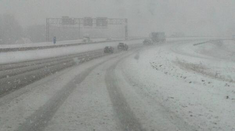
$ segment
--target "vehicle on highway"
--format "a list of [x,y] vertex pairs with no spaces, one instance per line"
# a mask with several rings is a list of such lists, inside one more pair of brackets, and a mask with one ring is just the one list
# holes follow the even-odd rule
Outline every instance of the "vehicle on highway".
[[104,53],[114,53],[114,48],[111,46],[106,46],[104,49]]
[[158,43],[165,42],[166,41],[166,37],[164,32],[154,32],[150,33],[150,39],[151,39],[153,43]]
[[150,40],[152,39],[145,39],[143,42],[144,45],[152,45],[154,43]]
[[120,50],[123,50],[127,51],[128,49],[128,45],[123,43],[119,43],[117,47],[119,51]]
[[91,38],[88,36],[87,36],[83,38],[83,42],[86,43],[92,42]]
[[235,14],[235,0],[0,0],[0,131],[235,131]]

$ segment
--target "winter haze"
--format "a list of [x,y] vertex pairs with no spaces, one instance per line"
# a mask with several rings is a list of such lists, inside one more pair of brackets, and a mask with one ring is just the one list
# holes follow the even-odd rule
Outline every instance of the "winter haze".
[[235,21],[235,0],[0,0],[0,131],[129,131],[235,131]]
[[235,1],[233,0],[159,0],[0,0],[0,13],[12,14],[19,20],[21,25],[24,27],[35,24],[45,24],[45,19],[48,17],[56,17],[60,18],[62,16],[79,17],[98,17],[123,18],[128,18],[129,22],[130,34],[146,36],[151,31],[164,31],[169,34],[173,32],[183,32],[188,35],[231,35],[234,33],[235,25],[235,15],[233,15],[235,11]]

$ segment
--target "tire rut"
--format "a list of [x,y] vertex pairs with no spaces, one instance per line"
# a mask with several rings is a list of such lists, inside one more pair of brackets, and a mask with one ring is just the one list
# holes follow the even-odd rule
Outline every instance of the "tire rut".
[[69,96],[74,90],[77,86],[79,84],[83,81],[84,81],[87,76],[98,66],[103,64],[105,62],[119,56],[114,56],[93,66],[89,68],[85,71],[77,76],[69,83],[63,88],[59,91],[51,98],[41,107],[25,120],[25,122],[19,126],[16,130],[17,131],[43,131],[48,124],[48,123],[52,118],[61,105],[64,103]]
[[[108,92],[112,103],[113,108],[116,114],[118,119],[119,119],[119,123],[123,131],[143,131],[142,125],[141,124],[130,107],[123,94],[121,90],[117,85],[115,77],[115,73],[114,70],[119,62],[125,58],[125,57],[119,60],[108,69],[106,74],[105,76],[105,80],[107,87]],[[127,57],[130,55],[131,55],[130,53]]]

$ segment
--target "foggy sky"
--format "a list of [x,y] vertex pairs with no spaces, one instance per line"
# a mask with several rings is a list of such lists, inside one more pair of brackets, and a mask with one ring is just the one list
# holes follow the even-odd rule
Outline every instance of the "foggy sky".
[[59,17],[63,16],[78,17],[100,17],[123,18],[129,18],[129,26],[132,35],[145,35],[152,31],[164,31],[168,33],[177,32],[183,32],[189,35],[228,35],[235,34],[235,0],[0,0],[0,14],[8,13],[9,14],[13,14],[20,22],[24,27],[35,24],[45,24],[45,19],[48,17]]

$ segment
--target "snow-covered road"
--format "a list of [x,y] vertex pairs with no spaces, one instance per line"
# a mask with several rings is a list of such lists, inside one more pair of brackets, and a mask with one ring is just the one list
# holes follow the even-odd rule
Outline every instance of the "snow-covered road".
[[89,131],[178,131],[234,131],[235,111],[235,96],[234,71],[233,51],[232,47],[235,47],[232,42],[222,42],[218,41],[195,46],[193,45],[203,41],[197,40],[192,41],[176,41],[167,43],[163,45],[149,46],[115,54],[96,59],[67,69],[45,78],[25,87],[15,91],[10,94],[0,98],[0,131],[29,131],[33,130],[42,131],[61,131],[66,130]]

